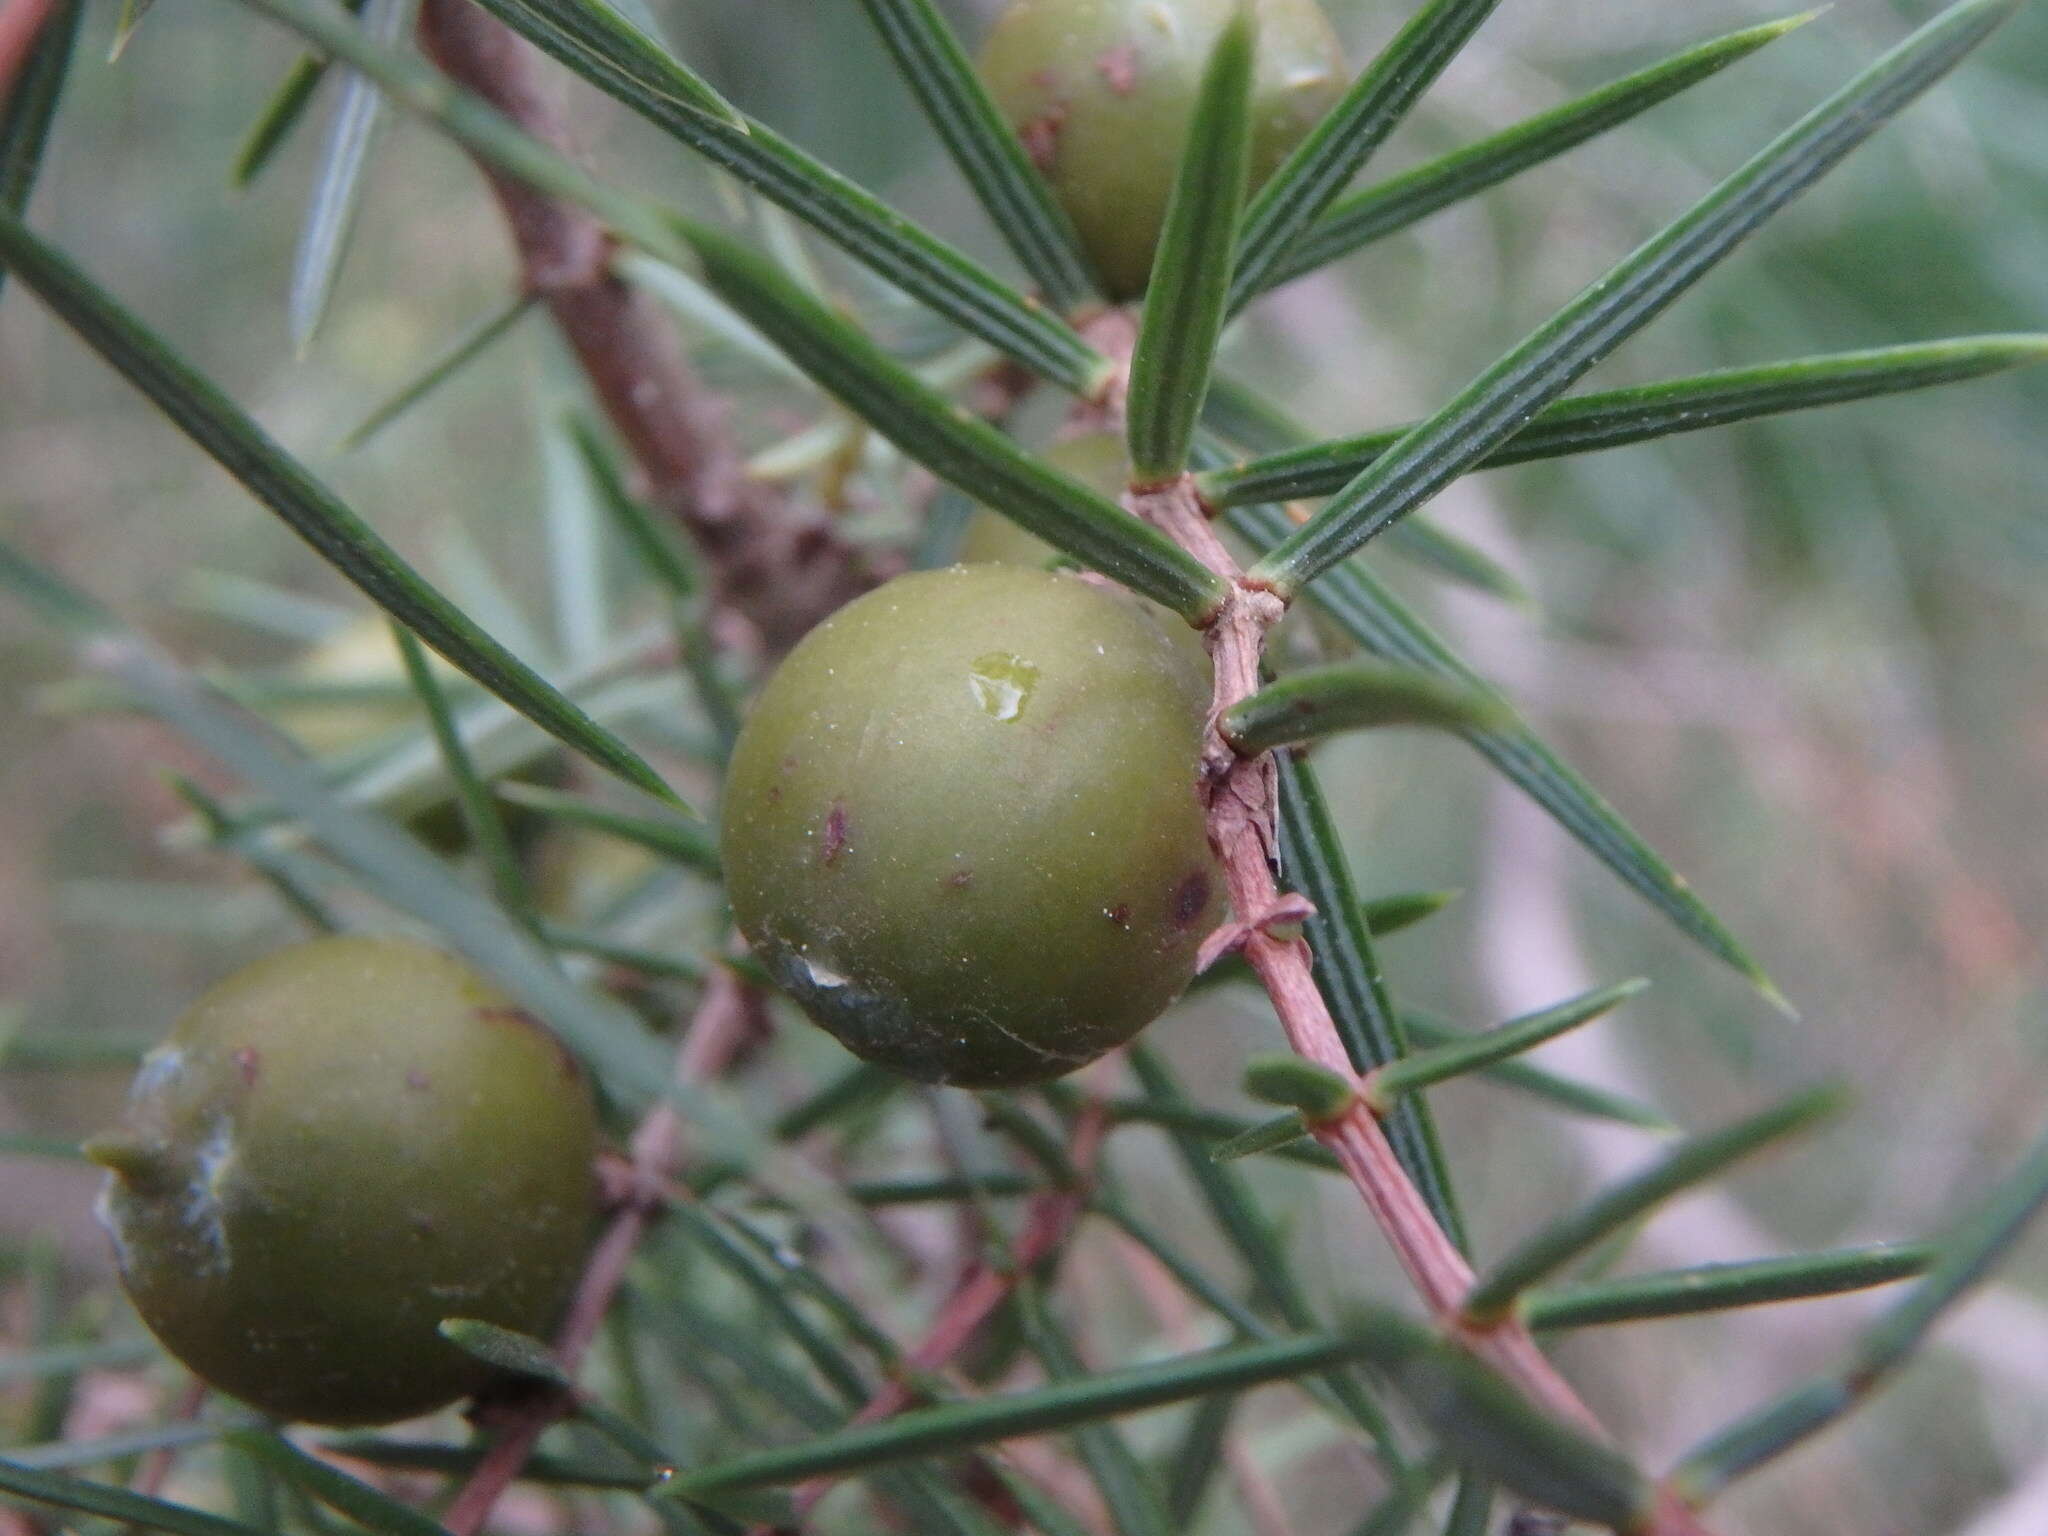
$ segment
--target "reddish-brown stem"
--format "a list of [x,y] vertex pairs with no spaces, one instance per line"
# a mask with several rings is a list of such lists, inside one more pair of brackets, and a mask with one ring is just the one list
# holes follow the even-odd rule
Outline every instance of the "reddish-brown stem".
[[[144,1455],[129,1486],[132,1491],[153,1497],[160,1494],[177,1461],[178,1451],[171,1447],[160,1447]],[[207,1383],[195,1378],[185,1384],[179,1392],[167,1417],[170,1422],[187,1422],[197,1417],[209,1394]]]
[[[1205,634],[1214,665],[1214,698],[1203,755],[1210,841],[1225,872],[1234,917],[1210,952],[1239,948],[1266,988],[1293,1051],[1346,1078],[1356,1074],[1313,974],[1310,947],[1286,925],[1299,916],[1299,904],[1285,899],[1274,877],[1277,772],[1269,755],[1241,758],[1223,739],[1217,726],[1226,712],[1257,688],[1265,634],[1284,609],[1277,596],[1250,583],[1209,522],[1189,476],[1129,494],[1125,503],[1231,582],[1231,595]],[[1508,1378],[1547,1412],[1603,1440],[1612,1438],[1515,1317],[1476,1327],[1462,1313],[1473,1273],[1403,1168],[1374,1113],[1360,1098],[1344,1115],[1314,1126],[1315,1138],[1336,1155],[1438,1326]],[[1704,1536],[1696,1517],[1676,1499],[1662,1493],[1645,1536]]]
[[[1122,1232],[1116,1234],[1122,1263],[1153,1315],[1177,1348],[1191,1352],[1204,1346],[1189,1299],[1180,1284],[1157,1256]],[[1284,1501],[1246,1445],[1242,1434],[1234,1431],[1225,1437],[1221,1450],[1253,1536],[1294,1536]]]
[[[524,286],[546,304],[618,434],[636,456],[649,496],[689,530],[711,570],[719,603],[751,625],[772,654],[784,650],[814,623],[872,583],[863,559],[821,510],[747,479],[721,404],[702,388],[667,318],[646,295],[611,274],[611,238],[591,216],[484,166],[483,171],[506,217],[519,256]],[[468,0],[423,0],[418,31],[427,53],[444,73],[484,99],[530,135],[566,153],[573,146],[534,50]]]
[[[915,1378],[942,1368],[963,1350],[1026,1276],[1065,1242],[1086,1205],[1090,1194],[1085,1184],[1093,1170],[1108,1121],[1101,1100],[1089,1100],[1076,1122],[1070,1159],[1080,1182],[1071,1187],[1047,1191],[1034,1197],[1004,1263],[998,1265],[979,1258],[969,1265],[922,1340],[904,1357],[901,1377],[884,1385],[853,1419],[855,1425],[876,1422],[911,1406],[919,1396]],[[801,1484],[793,1497],[799,1522],[838,1481],[829,1475]]]
[[[682,1123],[666,1099],[648,1112],[633,1135],[628,1177],[614,1194],[615,1212],[586,1264],[555,1342],[558,1362],[572,1376],[595,1338],[649,1222],[665,1203],[668,1183],[680,1164],[683,1147]],[[476,1536],[507,1487],[519,1474],[542,1434],[572,1406],[566,1393],[536,1391],[513,1400],[496,1419],[497,1436],[444,1515],[442,1525],[454,1536]],[[678,1082],[700,1082],[717,1075],[749,1036],[753,1015],[749,993],[731,971],[714,970],[678,1051],[674,1074]]]

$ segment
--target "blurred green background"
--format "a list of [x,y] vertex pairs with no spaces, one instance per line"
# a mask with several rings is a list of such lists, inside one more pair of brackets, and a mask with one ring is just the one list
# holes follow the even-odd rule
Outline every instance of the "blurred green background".
[[[1326,767],[1366,890],[1462,886],[1453,909],[1387,947],[1402,999],[1477,1024],[1635,973],[1655,990],[1543,1059],[1651,1099],[1701,1127],[1817,1075],[1854,1083],[1856,1110],[1822,1137],[1658,1218],[1628,1262],[1654,1266],[1922,1234],[2003,1169],[2041,1124],[2048,1072],[2048,368],[1464,481],[1433,512],[1519,573],[1537,597],[1527,612],[1394,573],[1735,927],[1801,1011],[1788,1021],[1694,951],[1455,743],[1387,734],[1333,748]],[[320,136],[316,118],[251,192],[227,186],[236,143],[297,48],[240,9],[161,4],[118,64],[104,63],[114,7],[88,11],[83,55],[35,204],[35,222],[203,367],[517,649],[559,650],[539,422],[570,387],[545,327],[533,322],[363,450],[337,453],[343,434],[468,323],[503,302],[513,275],[503,232],[470,165],[413,123],[387,123],[331,318],[306,356],[290,344],[284,297]],[[1331,433],[1423,412],[1933,6],[1853,0],[1646,119],[1285,291],[1256,310],[1230,342],[1236,368]],[[2048,5],[2040,4],[1591,378],[1593,388],[1835,348],[2048,326]],[[292,930],[231,862],[163,844],[180,811],[161,778],[192,756],[147,722],[80,712],[57,647],[14,609],[0,608],[0,1033],[153,1035],[199,988]],[[357,600],[13,286],[0,299],[0,534],[39,553],[195,663],[281,666]],[[2038,1237],[1908,1379],[1855,1422],[1741,1489],[1722,1529],[1761,1536],[2048,1532],[2048,1244]],[[847,0],[655,0],[672,42],[737,100],[992,263],[1003,258]],[[1594,1402],[1655,1462],[1821,1361],[1867,1310],[1867,1298],[1594,1333],[1563,1352]],[[1693,41],[1773,14],[1738,0],[1682,6],[1522,0],[1504,6],[1384,156],[1383,171],[1489,131]],[[1647,1138],[1566,1121],[1480,1086],[1436,1096],[1483,1252],[1648,1150]],[[1399,1289],[1346,1188],[1259,1168],[1327,1295]],[[56,1159],[0,1158],[0,1248],[53,1234],[83,1280],[102,1264],[87,1172]],[[1272,1042],[1271,1020],[1249,995],[1190,1007],[1158,1036],[1205,1096],[1230,1102],[1243,1052]],[[716,201],[700,169],[581,89],[575,119],[603,171],[700,207]],[[96,1127],[121,1083],[0,1070],[0,1129],[64,1139]],[[1268,1446],[1303,1533],[1338,1528],[1351,1454],[1312,1435]],[[1399,21],[1382,4],[1330,4],[1356,60]],[[1130,1132],[1131,1168],[1169,1208],[1188,1202],[1148,1132]],[[806,421],[803,402],[766,395],[742,428],[764,445]],[[989,7],[957,6],[975,36]]]

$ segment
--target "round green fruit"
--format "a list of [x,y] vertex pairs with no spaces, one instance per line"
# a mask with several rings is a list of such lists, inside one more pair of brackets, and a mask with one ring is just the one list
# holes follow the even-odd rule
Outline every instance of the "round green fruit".
[[1046,569],[1058,558],[1059,552],[1050,544],[993,510],[978,505],[968,519],[962,532],[956,554],[957,562],[965,564],[994,564]]
[[[1107,432],[1092,432],[1054,441],[1040,454],[1043,462],[1114,502],[1120,498],[1129,480],[1127,455],[1122,439]],[[977,506],[963,530],[957,556],[960,563],[993,563],[1044,568],[1057,558],[1059,552],[1051,545],[988,507]]]
[[722,853],[734,917],[759,958],[814,1019],[860,1056],[917,1079],[983,1088],[1051,1080],[1127,1040],[1174,1001],[1192,975],[1198,944],[1216,921],[1220,885],[1197,797],[1197,756],[1210,687],[1202,659],[1173,634],[1180,625],[1135,598],[1069,574],[998,565],[967,565],[900,577],[834,614],[783,661],[753,709],[734,751],[724,807]]
[[250,966],[203,995],[141,1064],[123,1129],[88,1144],[88,1154],[112,1170],[98,1210],[113,1239],[123,1282],[143,1320],[173,1354],[214,1387],[277,1416],[329,1424],[378,1424],[435,1409],[488,1383],[490,1370],[439,1337],[438,1322],[459,1315],[544,1335],[556,1324],[580,1273],[596,1217],[594,1107],[581,1071],[547,1030],[457,960],[411,941],[343,936],[292,946]]
[[[1236,8],[1237,0],[1013,0],[994,25],[979,63],[984,82],[1073,221],[1112,298],[1124,300],[1143,291],[1209,51]],[[1252,105],[1251,187],[1260,186],[1338,98],[1346,82],[1340,43],[1315,0],[1254,0],[1259,32]]]

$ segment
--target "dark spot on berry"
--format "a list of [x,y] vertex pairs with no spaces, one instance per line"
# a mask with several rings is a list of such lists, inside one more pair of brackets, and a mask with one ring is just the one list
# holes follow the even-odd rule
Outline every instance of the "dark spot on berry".
[[849,846],[849,831],[848,818],[843,802],[834,801],[827,815],[821,847],[821,862],[828,867],[832,866]]
[[246,1087],[254,1087],[260,1075],[261,1069],[261,1054],[255,1047],[243,1046],[236,1049],[232,1054],[232,1060]]
[[1206,909],[1210,894],[1210,882],[1208,874],[1198,871],[1186,878],[1175,891],[1173,912],[1176,926],[1185,928],[1194,923]]
[[781,785],[770,785],[767,791],[766,798],[770,804],[779,804],[783,797]]
[[799,766],[798,760],[795,756],[791,755],[783,758],[780,763],[781,772],[787,773],[793,771]]
[[1112,924],[1125,931],[1129,931],[1131,911],[1128,904],[1120,903],[1113,907],[1106,909],[1104,914]]
[[1036,168],[1042,173],[1050,173],[1057,157],[1060,134],[1067,114],[1065,107],[1056,105],[1020,125],[1019,139]]
[[948,888],[959,890],[967,888],[973,882],[973,871],[965,869],[954,872],[945,877],[942,883]]
[[1113,92],[1119,95],[1129,95],[1137,84],[1137,51],[1133,45],[1126,45],[1104,51],[1096,60],[1097,70]]
[[405,1080],[407,1087],[414,1091],[424,1092],[431,1088],[431,1080],[425,1072],[418,1069],[412,1069],[407,1072]]

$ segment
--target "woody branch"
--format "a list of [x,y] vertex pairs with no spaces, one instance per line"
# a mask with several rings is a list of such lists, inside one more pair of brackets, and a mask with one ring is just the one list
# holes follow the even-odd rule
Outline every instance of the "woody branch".
[[[519,258],[524,288],[546,305],[611,423],[638,463],[649,496],[690,533],[711,572],[715,599],[726,614],[745,620],[771,656],[785,650],[813,624],[872,583],[864,562],[826,512],[783,491],[748,479],[722,404],[703,388],[667,317],[647,296],[612,273],[613,240],[591,215],[481,165],[503,212]],[[530,45],[467,0],[424,0],[418,21],[421,44],[442,72],[486,101],[535,139],[566,153],[574,148],[550,78]]]

